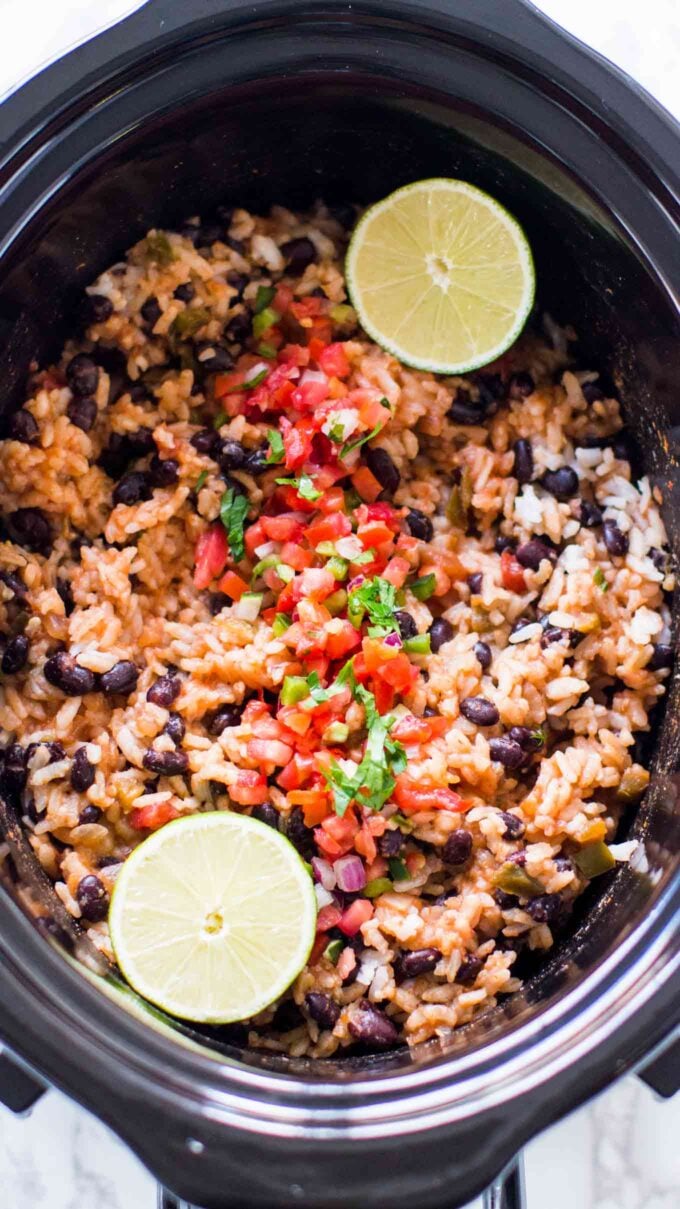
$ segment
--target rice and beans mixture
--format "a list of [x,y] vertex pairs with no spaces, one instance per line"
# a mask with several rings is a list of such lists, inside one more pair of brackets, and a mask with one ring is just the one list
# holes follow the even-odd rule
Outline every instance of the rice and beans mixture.
[[0,550],[2,790],[21,816],[33,849],[66,908],[110,958],[106,909],[121,862],[153,830],[181,815],[218,809],[246,812],[285,833],[309,864],[319,905],[317,943],[289,995],[245,1026],[249,1045],[325,1057],[351,1044],[376,1049],[426,1040],[463,1023],[521,985],[512,968],[520,950],[548,950],[588,881],[631,853],[629,844],[610,847],[622,808],[640,798],[649,776],[630,754],[663,690],[673,656],[664,594],[673,588],[656,490],[633,476],[618,403],[604,392],[595,373],[572,367],[566,334],[548,323],[547,336],[527,335],[493,366],[465,378],[439,378],[404,367],[362,335],[347,296],[341,263],[354,212],[320,206],[300,217],[277,206],[265,218],[226,208],[174,231],[153,230],[87,290],[83,323],[56,366],[33,372],[29,396],[0,443]]

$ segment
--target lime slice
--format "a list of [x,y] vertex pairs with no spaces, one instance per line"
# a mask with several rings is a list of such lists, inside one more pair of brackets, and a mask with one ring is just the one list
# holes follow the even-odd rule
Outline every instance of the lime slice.
[[225,1023],[251,1017],[279,998],[304,966],[315,938],[316,902],[312,881],[294,847],[281,834],[257,820],[226,811],[184,817],[167,824],[144,841],[125,862],[115,885],[109,916],[110,933],[117,961],[128,982],[141,996],[172,1015],[198,1022]]
[[346,274],[351,299],[367,334],[403,362],[420,369],[449,374],[466,372],[493,361],[514,342],[526,321],[534,300],[535,278],[531,252],[524,233],[514,218],[493,198],[467,182],[451,179],[429,179],[403,187],[366,211],[356,227],[347,253]]

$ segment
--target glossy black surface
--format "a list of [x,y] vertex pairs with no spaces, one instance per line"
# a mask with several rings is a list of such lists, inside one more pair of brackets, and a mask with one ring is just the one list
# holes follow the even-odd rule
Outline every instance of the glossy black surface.
[[[429,175],[461,175],[498,196],[525,225],[537,258],[540,306],[580,332],[579,362],[601,368],[616,385],[640,444],[646,469],[664,492],[664,513],[676,550],[679,535],[680,323],[672,292],[679,293],[677,129],[648,99],[517,1],[509,3],[230,4],[206,1],[188,6],[152,3],[118,29],[55,66],[3,106],[0,214],[0,344],[4,346],[0,404],[8,409],[21,392],[29,358],[57,351],[83,286],[149,228],[232,200],[263,210],[274,200],[297,206],[316,197],[370,201],[406,181]],[[486,1184],[525,1139],[642,1057],[678,1019],[677,984],[669,979],[677,953],[678,738],[676,693],[655,747],[657,773],[638,822],[648,868],[624,869],[581,904],[588,917],[519,995],[445,1044],[376,1059],[314,1064],[243,1055],[216,1032],[208,1038],[236,1065],[218,1066],[122,1011],[46,945],[6,897],[0,895],[0,1031],[45,1074],[112,1122],[174,1190],[209,1209],[238,1205],[383,1206],[456,1206]]]

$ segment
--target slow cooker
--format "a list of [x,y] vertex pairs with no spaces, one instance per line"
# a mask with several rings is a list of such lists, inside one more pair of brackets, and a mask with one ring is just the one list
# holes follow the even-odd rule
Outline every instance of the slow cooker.
[[[233,200],[260,211],[275,200],[299,206],[315,198],[369,202],[405,182],[428,176],[462,176],[499,197],[527,229],[536,256],[540,307],[578,330],[580,363],[597,365],[614,383],[637,439],[646,471],[663,492],[665,521],[677,556],[680,535],[680,242],[680,134],[669,116],[619,71],[560,31],[523,0],[212,0],[154,0],[116,28],[72,52],[12,95],[2,107],[0,162],[0,399],[4,413],[19,401],[30,362],[56,353],[83,287],[149,229]],[[1,1094],[18,1109],[29,1104],[45,1081],[58,1086],[114,1127],[172,1194],[204,1209],[379,1209],[455,1209],[493,1182],[527,1140],[628,1069],[657,1058],[647,1078],[668,1094],[680,1080],[678,946],[680,782],[679,691],[676,682],[646,748],[654,770],[648,796],[627,830],[640,840],[639,857],[587,893],[571,934],[516,995],[454,1035],[407,1053],[312,1063],[242,1050],[238,1030],[192,1030],[155,1017],[92,969],[86,953],[68,959],[32,925],[9,885],[0,890],[0,1034],[7,1048],[0,1063]],[[17,830],[5,825],[19,872],[35,878]],[[496,1184],[489,1203],[519,1204],[518,1181]]]

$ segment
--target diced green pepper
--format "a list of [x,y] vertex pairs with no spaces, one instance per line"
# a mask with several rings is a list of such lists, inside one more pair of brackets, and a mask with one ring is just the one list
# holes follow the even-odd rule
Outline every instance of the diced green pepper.
[[430,573],[426,575],[418,578],[408,585],[412,593],[421,601],[425,601],[431,597],[436,587],[436,577],[434,573]]
[[420,655],[426,655],[431,653],[431,642],[429,633],[423,633],[404,640],[403,645],[404,651],[409,654]]
[[452,488],[446,511],[447,519],[456,527],[466,529],[468,521],[468,514],[472,496],[472,487],[470,471],[466,465],[461,468],[460,480]]
[[357,491],[352,487],[344,490],[345,509],[348,513],[352,513],[357,508],[361,505],[362,501]]
[[543,885],[531,876],[520,866],[509,861],[501,867],[494,876],[493,883],[497,888],[507,893],[515,895],[521,898],[532,898],[545,892]]
[[274,299],[276,292],[276,287],[259,285],[257,291],[254,306],[254,314],[257,315],[263,311]]
[[398,812],[392,815],[392,820],[403,834],[409,834],[413,831],[414,825],[412,820]]
[[596,586],[600,588],[604,592],[608,591],[609,586],[603,573],[602,569],[597,567],[593,575],[593,580]]
[[146,260],[157,263],[160,266],[165,267],[174,261],[175,255],[171,244],[166,233],[158,230],[148,235],[144,241],[144,255]]
[[410,879],[410,874],[403,860],[398,857],[391,857],[388,862],[391,879],[396,882]]
[[281,704],[285,706],[293,705],[305,699],[309,696],[309,686],[304,676],[285,676],[280,695]]
[[344,941],[338,939],[334,939],[329,942],[323,952],[323,956],[328,960],[334,964],[336,964],[344,947]]
[[586,878],[591,879],[611,870],[615,865],[615,859],[604,841],[600,840],[583,846],[573,857],[575,863],[580,871]]
[[344,610],[347,604],[347,592],[343,589],[338,589],[324,600],[324,605],[328,610],[332,616],[336,616]]
[[347,610],[348,618],[357,630],[361,625],[365,612],[364,605],[360,602],[355,593],[350,592],[349,596]]
[[616,800],[627,804],[633,804],[639,801],[648,786],[650,778],[649,772],[638,765],[633,765],[624,772],[616,792]]
[[347,724],[339,721],[335,721],[327,727],[323,733],[323,741],[328,744],[341,744],[347,741],[349,734],[349,728]]
[[279,556],[272,554],[261,559],[254,567],[252,573],[252,579],[254,580],[258,578],[267,570],[278,565],[280,561]]
[[268,306],[254,316],[252,326],[253,336],[257,339],[269,328],[274,326],[278,322],[281,317],[279,312]]
[[342,581],[346,579],[348,574],[349,564],[347,560],[339,556],[335,555],[329,559],[326,565],[326,569],[329,570],[337,581]]
[[393,886],[392,882],[386,877],[380,877],[368,882],[365,887],[363,893],[366,898],[373,899],[392,890]]
[[275,636],[281,636],[289,628],[292,623],[292,619],[289,615],[282,613],[276,613],[272,625],[272,630]]
[[192,336],[210,320],[210,313],[206,308],[200,307],[189,307],[177,315],[172,324],[170,329],[172,334],[185,339]]

